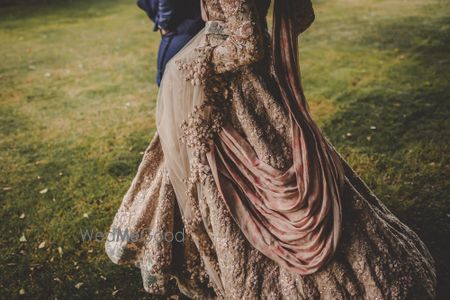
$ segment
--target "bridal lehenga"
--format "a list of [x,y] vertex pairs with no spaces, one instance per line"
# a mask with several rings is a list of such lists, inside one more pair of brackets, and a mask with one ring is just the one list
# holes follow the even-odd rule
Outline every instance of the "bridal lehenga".
[[371,191],[325,138],[311,118],[302,89],[298,65],[297,38],[315,20],[311,4],[308,0],[275,0],[272,33],[268,33],[266,18],[270,0],[203,0],[203,7],[208,19],[205,28],[184,47],[167,65],[157,100],[157,131],[145,153],[136,175],[112,223],[106,251],[111,260],[118,264],[132,264],[140,268],[146,292],[167,295],[170,286],[176,286],[180,292],[190,298],[262,299],[434,299],[436,279],[433,259],[424,244],[413,231],[399,221]]

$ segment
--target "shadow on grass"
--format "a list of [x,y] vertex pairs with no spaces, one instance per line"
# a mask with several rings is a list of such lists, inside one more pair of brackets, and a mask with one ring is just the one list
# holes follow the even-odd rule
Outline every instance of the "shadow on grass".
[[362,43],[384,50],[396,50],[406,56],[405,63],[393,67],[387,74],[387,82],[401,79],[413,82],[401,91],[382,86],[366,95],[350,95],[350,99],[334,117],[326,123],[325,131],[347,158],[353,154],[364,153],[369,156],[374,168],[361,170],[363,176],[378,195],[393,211],[399,218],[413,228],[424,240],[436,261],[438,273],[438,297],[444,299],[450,295],[450,259],[447,252],[450,247],[450,205],[448,197],[450,193],[450,163],[448,155],[450,148],[448,142],[450,131],[450,87],[448,83],[448,75],[450,71],[450,17],[424,19],[419,18],[405,18],[389,24],[384,23],[374,27],[364,38]]

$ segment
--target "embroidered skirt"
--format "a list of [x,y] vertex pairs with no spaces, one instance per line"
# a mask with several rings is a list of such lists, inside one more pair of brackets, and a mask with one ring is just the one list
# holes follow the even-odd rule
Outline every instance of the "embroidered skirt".
[[[205,34],[203,30],[187,44],[167,65],[157,99],[157,132],[145,153],[136,175],[114,218],[105,251],[113,262],[119,264],[133,264],[140,268],[145,289],[150,293],[165,294],[173,283],[181,292],[190,298],[263,299],[428,299],[433,297],[435,282],[433,260],[425,246],[415,233],[397,219],[376,197],[346,163],[342,160],[345,171],[345,183],[342,207],[342,236],[337,250],[330,262],[314,274],[304,276],[291,272],[255,249],[242,232],[220,195],[212,175],[207,175],[197,183],[194,196],[188,194],[189,176],[194,154],[184,141],[182,125],[202,102],[206,100],[202,88],[186,81],[174,61],[193,57],[197,46],[205,41]],[[282,170],[290,164],[289,118],[282,106],[270,94],[270,85],[264,79],[264,74],[248,73],[235,87],[230,121],[239,132],[245,135],[259,157],[272,166]]]

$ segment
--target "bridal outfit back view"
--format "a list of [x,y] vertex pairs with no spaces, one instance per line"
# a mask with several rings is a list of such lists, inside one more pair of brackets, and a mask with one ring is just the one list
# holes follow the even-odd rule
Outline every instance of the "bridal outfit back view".
[[[297,38],[315,20],[311,4],[308,0],[275,0],[272,35],[268,33],[266,18],[270,0],[204,0],[202,4],[207,19],[206,26],[167,65],[157,99],[157,132],[146,151],[137,173],[113,221],[110,232],[146,232],[145,238],[125,239],[113,236],[106,242],[106,251],[113,263],[132,264],[140,268],[145,289],[152,294],[166,294],[169,286],[175,284],[182,293],[190,298],[261,299],[433,299],[436,279],[433,260],[425,246],[415,233],[397,219],[376,197],[333,148],[311,118],[303,92],[298,69]],[[170,237],[178,232],[184,232],[183,240]]]

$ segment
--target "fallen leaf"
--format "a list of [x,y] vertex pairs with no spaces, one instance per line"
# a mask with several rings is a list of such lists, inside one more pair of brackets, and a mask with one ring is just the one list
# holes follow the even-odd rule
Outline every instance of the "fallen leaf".
[[372,130],[376,130],[378,128],[375,126],[370,126],[371,131]]
[[22,287],[19,291],[20,296],[21,295],[25,295],[25,291]]
[[83,216],[84,218],[88,218],[89,215],[86,213],[84,213]]
[[62,257],[63,253],[62,247],[58,247],[58,251],[60,256]]
[[27,242],[27,240],[24,234],[23,233],[19,240],[21,242]]
[[62,283],[62,281],[57,277],[52,280],[59,282],[57,283]]
[[3,191],[7,191],[12,190],[12,187],[5,187],[4,186]]
[[38,247],[40,249],[44,248],[46,244],[46,242],[44,241],[40,243]]
[[80,282],[76,284],[75,287],[75,288],[80,289],[81,287],[84,283],[82,282]]
[[48,192],[48,188],[46,188],[42,190],[41,189],[40,194],[44,194]]
[[112,292],[112,296],[115,296],[119,291],[120,290],[116,290]]
[[20,219],[24,219],[25,217],[25,213],[22,213],[19,217]]

